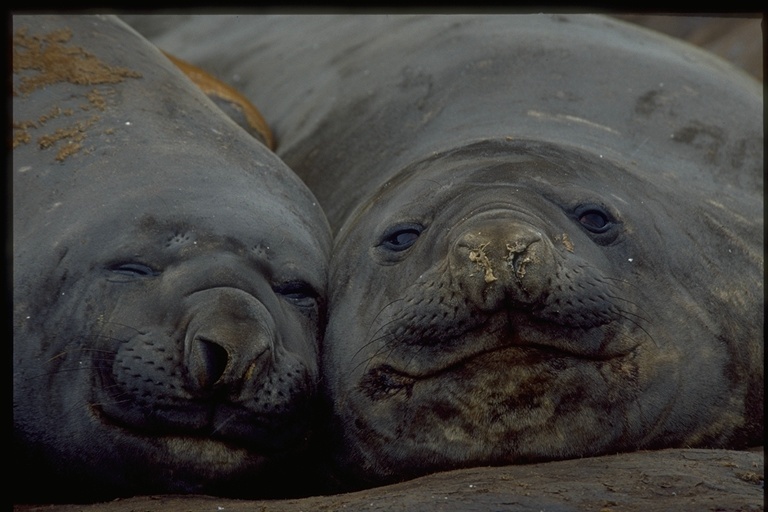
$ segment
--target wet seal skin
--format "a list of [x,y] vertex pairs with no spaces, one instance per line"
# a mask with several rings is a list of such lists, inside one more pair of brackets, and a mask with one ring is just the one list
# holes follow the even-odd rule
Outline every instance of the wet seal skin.
[[114,16],[13,16],[13,424],[13,499],[16,503],[50,501],[93,501],[143,493],[200,493],[251,496],[289,495],[296,483],[280,476],[300,474],[316,408],[319,342],[323,324],[330,230],[316,199],[282,161],[228,118],[153,45]]
[[710,54],[667,37],[601,16],[563,15],[486,16],[314,16],[135,18],[132,22],[162,48],[236,84],[273,121],[280,157],[304,179],[322,203],[336,234],[329,276],[329,321],[322,354],[323,387],[331,410],[332,455],[342,486],[370,486],[461,467],[537,462],[670,447],[740,448],[763,443],[763,136],[761,87],[751,77]]

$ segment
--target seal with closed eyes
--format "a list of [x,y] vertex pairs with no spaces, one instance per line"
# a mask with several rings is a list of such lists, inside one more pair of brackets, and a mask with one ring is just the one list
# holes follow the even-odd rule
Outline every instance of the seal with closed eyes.
[[311,436],[318,377],[318,348],[322,328],[330,229],[313,195],[277,157],[228,118],[150,43],[114,16],[14,16],[13,97],[13,348],[14,501],[89,501],[135,494],[187,492],[252,496],[294,491],[295,483],[278,476],[283,465],[294,475]]

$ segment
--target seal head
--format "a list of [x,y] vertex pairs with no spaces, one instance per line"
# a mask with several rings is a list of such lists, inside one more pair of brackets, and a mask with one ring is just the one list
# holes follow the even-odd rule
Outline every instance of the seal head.
[[[502,139],[482,141],[426,158],[401,172],[358,210],[338,235],[332,272],[331,314],[324,357],[329,395],[334,397],[335,431],[344,433],[337,443],[339,466],[352,468],[351,481],[386,482],[448,468],[540,461],[667,446],[743,446],[755,441],[761,426],[758,381],[760,363],[748,345],[707,340],[743,340],[752,327],[735,318],[712,319],[711,302],[724,309],[757,301],[758,290],[733,285],[725,276],[712,274],[702,283],[706,262],[670,256],[703,253],[751,265],[761,257],[738,240],[752,225],[735,215],[714,218],[711,208],[647,182],[617,163],[563,145]],[[721,222],[725,243],[713,247],[700,236],[714,222]],[[675,328],[685,311],[685,328]]]

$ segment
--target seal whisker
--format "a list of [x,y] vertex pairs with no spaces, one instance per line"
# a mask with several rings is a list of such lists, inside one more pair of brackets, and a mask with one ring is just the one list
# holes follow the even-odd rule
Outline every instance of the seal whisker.
[[234,414],[230,414],[227,418],[217,423],[211,431],[210,433],[212,434],[216,434],[221,432],[223,427],[224,427],[229,423],[235,419],[236,419],[236,415]]
[[97,363],[102,361],[105,362],[111,362],[110,357],[98,358],[94,358],[88,354],[103,354],[106,356],[112,356],[117,352],[114,350],[91,348],[83,346],[78,346],[70,349],[62,351],[42,362],[37,367],[42,368],[49,365],[57,360],[62,360],[68,356],[74,354],[80,356],[86,356],[89,361]]
[[616,309],[621,316],[634,325],[645,333],[654,345],[658,348],[659,346],[658,344],[651,334],[637,321],[628,316],[633,314],[620,309]]
[[401,302],[407,300],[403,297],[392,300],[383,306],[374,317],[371,321],[369,325],[369,332],[373,325],[375,325],[380,315],[386,310],[398,302]]
[[[372,362],[391,345],[389,342],[383,342],[375,352],[368,357],[357,364],[352,368],[352,372],[353,371],[357,370],[361,365],[365,365],[363,372],[367,372],[369,368],[368,365]],[[389,337],[394,339],[395,334],[387,334],[375,339],[368,342],[365,346],[369,346],[378,341],[383,340]]]
[[[350,357],[351,362],[365,349],[382,338],[383,337],[375,337],[379,332],[398,320],[397,318],[393,318],[393,319],[379,326],[373,334],[374,337],[371,337],[368,342],[363,343],[359,349]],[[372,327],[375,323],[376,318],[378,318],[385,309],[394,304],[394,303],[405,299],[398,299],[391,302],[381,309],[369,326],[368,333]]]
[[87,402],[87,404],[93,407],[103,407],[107,405],[111,405],[111,406],[123,404],[133,404],[134,401],[132,397],[128,397],[120,399],[118,397],[114,397],[114,399],[109,401],[103,400],[95,401],[91,402]]
[[[384,341],[374,353],[364,359],[359,363],[354,366],[353,369],[356,370],[360,365],[369,363],[381,353],[385,350],[389,343]],[[364,344],[355,354],[349,361],[353,361],[355,357],[357,357],[363,349],[367,348],[382,340],[384,340],[388,337],[394,337],[394,334],[386,334],[376,338],[372,339]]]
[[80,366],[76,368],[59,368],[55,371],[49,371],[44,373],[40,373],[35,375],[25,375],[24,381],[29,382],[37,379],[46,378],[56,375],[63,374],[71,372],[91,371],[99,368],[95,366]]
[[[626,315],[630,315],[637,318],[637,319],[647,323],[650,323],[647,318],[635,312],[628,311],[623,309],[616,306],[616,310]],[[634,302],[630,301],[625,301],[634,306],[638,306]],[[644,312],[642,308],[638,307],[641,312]],[[619,299],[621,298],[615,297],[611,297],[614,298]]]
[[[389,336],[396,336],[395,332],[376,337],[377,334],[391,325],[397,323],[400,325],[409,325],[402,322],[402,318],[398,316],[394,316],[392,319],[378,327],[371,338],[366,342],[350,357],[350,361],[352,361],[366,348],[375,343],[379,342]],[[398,302],[406,301],[408,299],[404,297],[390,302],[380,309],[369,326],[368,330],[370,333],[371,326],[375,324],[375,320],[380,317],[385,310]],[[381,351],[376,351],[372,357],[374,357],[381,353]],[[357,369],[360,365],[357,365],[353,368]]]
[[[637,327],[644,331],[656,346],[658,345],[651,335],[646,330],[641,323],[650,324],[649,319],[640,314],[617,307],[616,310],[622,318],[624,318],[632,323]],[[636,307],[640,312],[644,312],[643,308],[633,301],[620,297],[607,294],[608,297],[626,302]]]
[[150,332],[148,331],[144,331],[130,325],[125,324],[114,321],[108,321],[103,324],[104,325],[115,325],[126,328],[132,330],[137,334],[142,335],[146,335]]

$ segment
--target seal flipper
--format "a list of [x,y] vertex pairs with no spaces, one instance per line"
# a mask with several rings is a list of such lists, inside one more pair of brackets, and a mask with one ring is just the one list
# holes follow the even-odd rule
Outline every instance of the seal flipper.
[[209,97],[212,101],[234,121],[271,150],[275,150],[275,142],[274,137],[267,123],[257,108],[244,96],[234,88],[212,76],[208,73],[193,65],[166,52],[162,53]]

